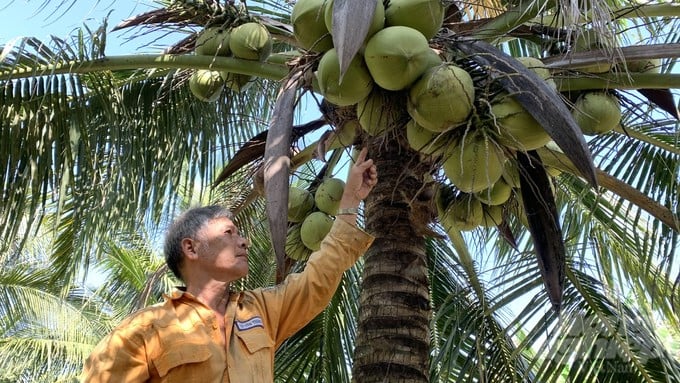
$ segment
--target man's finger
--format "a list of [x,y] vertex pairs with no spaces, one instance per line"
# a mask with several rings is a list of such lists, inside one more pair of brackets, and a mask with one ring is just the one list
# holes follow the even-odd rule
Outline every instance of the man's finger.
[[360,164],[364,162],[366,158],[367,152],[367,147],[363,147],[365,148],[362,148],[356,160],[356,164]]

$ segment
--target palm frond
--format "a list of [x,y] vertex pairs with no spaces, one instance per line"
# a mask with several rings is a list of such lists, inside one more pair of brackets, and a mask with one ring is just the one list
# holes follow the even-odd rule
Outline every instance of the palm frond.
[[5,367],[3,374],[9,376],[25,377],[30,381],[47,377],[51,380],[61,379],[67,376],[76,377],[82,368],[82,361],[86,357],[102,335],[96,312],[87,304],[82,291],[73,290],[65,298],[60,287],[50,289],[50,270],[29,264],[21,264],[13,267],[4,268],[0,276],[0,322],[0,335],[0,360]]

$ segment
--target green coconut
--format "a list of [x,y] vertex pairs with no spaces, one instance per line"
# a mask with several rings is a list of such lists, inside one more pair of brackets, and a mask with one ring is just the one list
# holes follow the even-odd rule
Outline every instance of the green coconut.
[[213,102],[218,99],[224,88],[224,82],[219,71],[199,69],[192,74],[189,80],[189,84],[190,90],[195,97],[204,102]]
[[508,201],[512,193],[512,187],[501,178],[496,182],[489,188],[482,190],[478,192],[474,193],[475,197],[485,204],[488,205],[495,206],[500,205]]
[[427,61],[426,65],[427,69],[438,66],[443,64],[444,62],[437,52],[431,48],[427,54]]
[[433,132],[422,127],[415,120],[411,119],[406,123],[406,135],[409,146],[415,150],[427,155],[438,156],[443,154],[446,148],[447,139],[445,134]]
[[520,179],[519,170],[517,162],[513,160],[509,160],[504,163],[504,167],[502,173],[502,178],[507,184],[513,188],[520,188]]
[[333,223],[333,218],[329,215],[321,211],[315,211],[308,215],[301,224],[300,231],[301,242],[309,249],[314,251],[319,250],[321,242],[330,231]]
[[324,18],[325,10],[329,4],[327,0],[298,0],[293,7],[291,15],[291,22],[293,27],[294,35],[296,39],[304,49],[319,52],[325,52],[333,47],[332,37],[328,29]]
[[662,60],[659,58],[654,58],[652,59],[631,60],[626,62],[625,67],[622,65],[617,65],[616,67],[617,71],[622,71],[626,70],[633,73],[661,73]]
[[[377,0],[374,14],[366,36],[364,41],[368,41],[374,34],[384,28],[385,22],[385,9],[382,0]],[[325,25],[328,31],[332,32],[333,3],[333,0],[327,0],[325,10],[324,9],[325,14],[324,15]]]
[[495,143],[490,140],[482,133],[472,131],[467,133],[453,146],[446,151],[443,167],[444,172],[451,182],[460,190],[467,193],[479,192],[490,187],[500,179],[503,171],[503,166],[506,159],[502,152]]
[[264,61],[270,54],[272,50],[272,40],[269,32],[265,26],[255,22],[248,22],[235,27],[231,32],[229,43],[230,49],[234,57],[249,60]]
[[435,36],[440,29],[442,25],[445,13],[445,8],[441,0],[390,0],[385,10],[385,26],[405,26],[416,29],[428,40]]
[[357,136],[360,132],[362,128],[358,120],[354,119],[344,121],[342,125],[334,130],[333,135],[327,143],[327,150],[338,149],[336,148],[347,147],[353,144]]
[[585,135],[595,135],[607,133],[615,128],[619,123],[622,117],[620,104],[618,100],[614,95],[604,92],[593,91],[582,94],[577,100],[572,111],[574,119]]
[[221,56],[229,56],[231,52],[229,47],[230,33],[228,30],[220,27],[209,27],[200,32],[197,37],[195,43],[195,53],[198,55]]
[[[602,39],[601,35],[597,31],[589,29],[583,29],[576,32],[576,36],[573,45],[573,51],[576,52],[590,51],[592,50],[597,51],[602,54],[606,54],[608,50]],[[602,63],[588,64],[576,67],[577,70],[590,73],[605,73],[609,71],[613,68],[613,62],[600,62]]]
[[503,222],[503,207],[499,205],[488,205],[482,204],[482,218],[479,226],[488,227],[495,227],[499,225]]
[[393,129],[398,126],[400,126],[408,119],[408,115],[400,103],[396,102],[398,95],[392,92],[387,92],[379,88],[375,88],[367,98],[357,103],[356,108],[358,120],[363,130],[372,136],[377,136]]
[[222,78],[224,81],[225,86],[238,93],[242,92],[249,88],[253,84],[254,80],[254,76],[250,75],[243,74],[223,71],[221,74]]
[[466,121],[471,112],[474,99],[474,86],[471,76],[463,69],[453,64],[445,64],[429,68],[422,76],[410,89],[407,108],[410,115],[416,122],[424,128],[434,132],[443,132],[460,125]]
[[366,44],[364,55],[366,64],[376,84],[387,90],[397,91],[407,88],[423,74],[431,64],[432,52],[425,37],[415,29],[403,26],[394,26],[382,29],[373,35]]
[[454,199],[446,208],[443,215],[440,215],[440,220],[447,231],[452,227],[462,231],[467,231],[475,229],[482,223],[483,215],[483,211],[481,202],[467,194],[464,194]]
[[346,182],[337,178],[331,178],[333,177],[324,179],[318,187],[314,194],[314,200],[318,209],[323,212],[330,215],[334,215],[337,213]]
[[312,252],[313,251],[306,247],[302,241],[301,236],[301,223],[298,223],[289,227],[286,237],[285,250],[286,255],[294,260],[303,261],[308,259]]
[[494,118],[499,129],[498,142],[511,148],[525,151],[529,150],[533,150],[543,146],[552,139],[551,137],[526,109],[513,97],[506,95],[492,101],[491,109],[491,113]]
[[330,102],[339,106],[346,106],[355,104],[367,97],[373,88],[373,80],[367,68],[361,55],[357,54],[350,63],[341,83],[339,61],[336,49],[332,48],[323,54],[322,58],[320,59],[316,75],[320,91],[325,98]]
[[555,82],[550,71],[543,62],[539,59],[534,57],[524,56],[515,58],[530,70],[537,74],[541,78],[547,82],[552,88],[556,89],[557,87]]
[[312,212],[315,205],[315,199],[313,194],[306,189],[300,187],[292,186],[289,187],[288,210],[288,221],[293,222],[300,222],[304,220],[304,218]]

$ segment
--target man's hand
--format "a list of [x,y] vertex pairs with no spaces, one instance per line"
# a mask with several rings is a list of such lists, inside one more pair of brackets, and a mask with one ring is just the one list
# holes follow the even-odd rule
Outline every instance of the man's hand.
[[372,159],[366,159],[368,148],[364,147],[359,154],[354,164],[350,170],[345,184],[345,188],[340,203],[340,209],[357,208],[360,202],[366,198],[377,182],[377,170]]

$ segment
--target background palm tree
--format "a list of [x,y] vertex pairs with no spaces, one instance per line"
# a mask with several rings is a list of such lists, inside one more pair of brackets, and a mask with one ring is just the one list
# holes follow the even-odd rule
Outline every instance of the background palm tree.
[[[680,368],[655,333],[649,317],[657,314],[676,328],[678,211],[678,131],[672,91],[680,82],[672,70],[677,57],[678,8],[666,3],[538,1],[518,4],[450,3],[445,28],[431,43],[446,52],[464,53],[458,62],[475,68],[482,79],[493,69],[519,75],[514,83],[548,94],[510,58],[529,55],[542,58],[552,69],[563,100],[568,103],[584,90],[614,88],[625,111],[621,126],[607,135],[589,137],[599,188],[582,179],[583,161],[570,147],[540,152],[542,162],[563,172],[552,179],[561,236],[547,238],[565,244],[560,262],[565,280],[546,274],[535,257],[545,255],[520,220],[511,217],[500,230],[482,228],[463,234],[437,226],[433,180],[442,181],[438,162],[422,158],[407,146],[398,128],[383,136],[360,138],[378,164],[381,182],[365,204],[365,227],[378,238],[362,262],[348,273],[330,307],[277,353],[277,376],[283,381],[376,381],[551,381],[567,375],[569,381],[679,381]],[[266,285],[302,265],[287,258],[275,263],[276,231],[272,248],[263,194],[272,193],[271,186],[259,189],[257,173],[264,159],[267,127],[283,77],[313,67],[320,56],[298,51],[289,26],[290,3],[269,1],[248,3],[246,15],[266,24],[275,38],[274,54],[264,63],[189,55],[196,32],[212,22],[240,23],[244,9],[226,2],[160,2],[156,9],[117,26],[148,31],[173,31],[179,36],[164,54],[105,57],[106,26],[66,40],[55,39],[47,44],[28,38],[2,49],[0,111],[0,168],[3,174],[2,229],[5,259],[12,260],[26,251],[25,241],[48,214],[55,237],[47,280],[38,282],[54,292],[70,291],[92,264],[122,265],[135,259],[97,245],[110,233],[136,233],[139,225],[160,226],[195,195],[236,208],[238,223],[258,244],[245,288]],[[293,128],[295,180],[305,186],[341,171],[347,149],[337,149],[326,163],[306,156],[316,145],[320,127],[327,122],[337,128],[357,116],[319,102],[324,121]],[[199,103],[185,85],[193,70],[212,68],[259,76],[254,86],[242,93],[224,92],[216,103]],[[660,73],[609,72],[599,75],[573,69],[580,66],[622,59],[664,58]],[[604,36],[602,48],[566,56],[571,34],[592,27]],[[158,267],[151,267],[152,273],[118,281],[110,292],[144,291]],[[116,306],[118,294],[104,295],[108,317],[99,334],[133,307]],[[543,287],[544,282],[563,284],[560,302]],[[213,190],[209,188],[224,164],[231,174]],[[129,263],[128,273],[151,266]],[[21,296],[4,300],[3,307],[11,307]],[[14,314],[30,319],[31,311],[25,308]],[[8,343],[22,338],[9,330]],[[29,371],[14,358],[18,373]],[[353,15],[344,22],[361,22],[364,18]],[[272,126],[269,137],[283,134]]]

